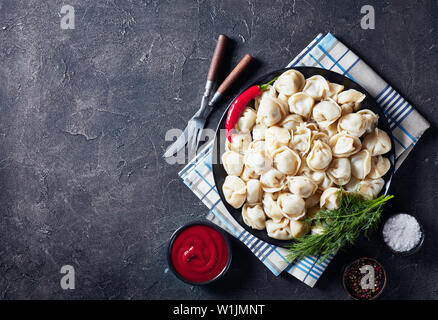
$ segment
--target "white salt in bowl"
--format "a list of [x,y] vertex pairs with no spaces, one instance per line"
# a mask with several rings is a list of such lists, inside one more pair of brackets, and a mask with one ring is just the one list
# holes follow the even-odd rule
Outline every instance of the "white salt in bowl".
[[[422,246],[424,242],[425,235],[423,226],[422,225],[417,217],[411,214],[405,213],[398,213],[390,216],[386,219],[382,226],[381,231],[381,235],[382,239],[385,244],[385,245],[393,254],[403,256],[408,256],[413,254],[419,251]],[[402,214],[408,215],[414,218],[418,224],[421,232],[421,235],[419,240],[417,244],[412,248],[406,251],[398,251],[396,250],[388,244],[385,240],[384,232],[386,223],[391,219]]]

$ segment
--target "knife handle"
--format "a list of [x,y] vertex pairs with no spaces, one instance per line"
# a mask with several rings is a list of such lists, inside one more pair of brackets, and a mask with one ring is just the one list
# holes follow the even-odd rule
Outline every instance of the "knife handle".
[[240,61],[237,65],[226,78],[219,87],[213,97],[210,101],[209,104],[210,106],[214,105],[225,92],[237,79],[245,70],[250,63],[253,59],[251,55],[247,54],[240,60]]
[[223,57],[224,56],[226,43],[228,39],[225,35],[221,34],[218,38],[217,42],[213,55],[207,76],[207,80],[213,82],[217,79],[216,78],[218,71],[220,63]]

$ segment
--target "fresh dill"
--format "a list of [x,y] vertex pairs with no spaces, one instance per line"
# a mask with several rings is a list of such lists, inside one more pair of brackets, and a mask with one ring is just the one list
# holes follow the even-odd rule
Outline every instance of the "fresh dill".
[[306,222],[318,226],[319,231],[297,239],[288,249],[288,254],[287,259],[292,262],[296,259],[301,259],[309,255],[320,256],[319,263],[334,254],[341,248],[347,245],[352,245],[359,236],[362,231],[367,238],[370,232],[375,231],[380,221],[383,205],[394,196],[391,195],[387,196],[383,195],[371,200],[364,199],[361,195],[356,192],[345,192],[341,189],[338,190],[339,207],[333,210],[321,209],[314,217],[305,219]]

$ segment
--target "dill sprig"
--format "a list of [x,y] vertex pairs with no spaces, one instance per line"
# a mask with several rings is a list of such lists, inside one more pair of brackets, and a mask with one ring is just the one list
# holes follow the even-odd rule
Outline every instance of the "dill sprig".
[[394,196],[392,195],[387,196],[383,195],[375,199],[368,200],[363,198],[358,192],[345,192],[340,188],[338,194],[339,204],[339,208],[331,210],[322,209],[312,218],[305,219],[306,222],[321,226],[321,232],[310,234],[296,240],[288,249],[288,254],[287,259],[291,262],[297,259],[301,259],[309,255],[319,256],[318,263],[320,263],[346,245],[352,245],[359,236],[362,230],[368,239],[369,232],[375,231],[380,221],[383,205]]

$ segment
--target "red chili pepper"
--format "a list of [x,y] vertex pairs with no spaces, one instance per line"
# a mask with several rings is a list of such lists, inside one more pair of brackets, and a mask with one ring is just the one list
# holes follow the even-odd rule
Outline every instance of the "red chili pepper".
[[234,127],[238,121],[239,118],[244,109],[251,100],[259,96],[267,87],[269,85],[279,77],[277,77],[267,83],[262,85],[255,85],[249,88],[243,92],[234,100],[229,109],[227,116],[225,125],[226,135],[227,139],[231,142],[231,132]]

